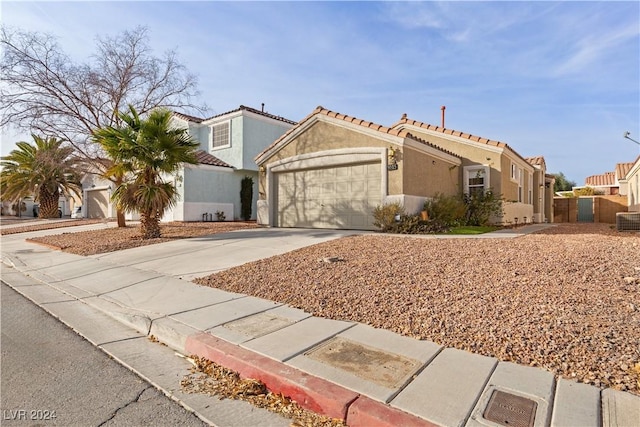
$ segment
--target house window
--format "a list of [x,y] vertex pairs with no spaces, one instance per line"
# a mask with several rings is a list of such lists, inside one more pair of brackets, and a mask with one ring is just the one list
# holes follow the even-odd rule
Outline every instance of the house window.
[[518,202],[523,202],[523,176],[522,171],[521,169],[517,169],[517,176],[519,177],[518,182]]
[[476,166],[472,167],[464,167],[464,193],[471,195],[483,195],[485,191],[489,188],[489,166]]
[[529,204],[533,204],[533,174],[530,173],[529,175],[528,186],[528,202]]
[[516,165],[512,162],[511,165],[511,179],[515,181],[519,180],[518,179],[517,172],[518,170]]
[[230,145],[230,123],[228,122],[223,123],[212,126],[212,148],[217,148],[226,147]]

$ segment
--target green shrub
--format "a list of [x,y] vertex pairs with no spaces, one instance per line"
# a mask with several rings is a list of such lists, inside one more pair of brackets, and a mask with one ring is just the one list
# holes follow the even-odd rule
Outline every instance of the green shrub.
[[480,226],[488,225],[492,216],[501,216],[503,212],[502,206],[503,202],[502,197],[489,190],[481,194],[464,194],[463,199],[466,206],[466,219],[463,225]]
[[404,209],[400,203],[396,202],[378,206],[374,209],[373,214],[374,220],[373,225],[379,228],[383,232],[388,232],[396,223],[395,219],[397,215],[404,215]]
[[463,223],[465,219],[466,209],[466,205],[459,195],[447,196],[441,193],[437,193],[432,199],[425,201],[423,209],[427,211],[430,219],[435,220],[449,227],[457,226]]

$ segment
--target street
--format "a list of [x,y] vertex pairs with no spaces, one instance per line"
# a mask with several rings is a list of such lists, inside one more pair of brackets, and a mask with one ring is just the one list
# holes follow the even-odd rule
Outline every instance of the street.
[[0,424],[8,426],[52,425],[81,426],[152,425],[157,426],[206,426],[201,420],[88,342],[83,338],[2,282],[0,290],[1,300],[1,413]]

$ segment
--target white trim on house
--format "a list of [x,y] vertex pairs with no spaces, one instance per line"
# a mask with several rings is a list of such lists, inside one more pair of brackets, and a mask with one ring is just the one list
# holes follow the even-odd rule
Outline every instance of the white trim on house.
[[484,192],[491,188],[490,183],[490,165],[471,165],[463,167],[463,193],[469,194],[469,180],[472,174],[476,175],[479,171],[484,175],[483,186]]

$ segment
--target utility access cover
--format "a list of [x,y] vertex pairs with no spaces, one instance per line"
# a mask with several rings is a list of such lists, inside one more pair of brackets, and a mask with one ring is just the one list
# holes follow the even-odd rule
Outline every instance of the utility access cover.
[[534,423],[537,406],[537,402],[523,397],[497,390],[494,390],[485,410],[483,417],[487,420],[495,422],[503,426],[514,427],[533,427]]
[[393,353],[387,352],[374,348],[340,337],[334,337],[323,344],[305,353],[305,355],[315,360],[346,371],[351,374],[388,388],[396,388],[404,384],[407,378],[421,366],[421,362]]
[[292,320],[267,313],[259,313],[254,315],[230,322],[223,325],[226,328],[240,333],[248,337],[255,338],[265,335],[283,328],[294,323]]

